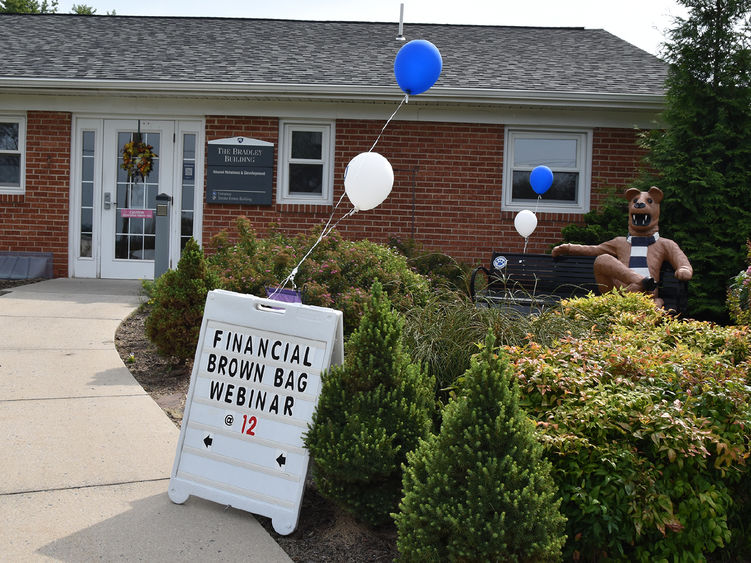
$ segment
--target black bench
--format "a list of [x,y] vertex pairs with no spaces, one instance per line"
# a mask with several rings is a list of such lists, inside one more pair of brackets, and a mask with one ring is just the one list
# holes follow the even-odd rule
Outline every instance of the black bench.
[[[482,306],[505,306],[524,312],[539,311],[563,299],[600,293],[594,278],[593,267],[595,257],[567,255],[555,257],[549,254],[530,254],[493,252],[490,268],[482,266],[473,269],[470,280],[470,296],[475,303]],[[688,283],[676,279],[671,264],[664,262],[657,294],[664,300],[666,309],[685,315],[687,307]],[[487,284],[482,290],[475,289],[479,273],[485,274]]]

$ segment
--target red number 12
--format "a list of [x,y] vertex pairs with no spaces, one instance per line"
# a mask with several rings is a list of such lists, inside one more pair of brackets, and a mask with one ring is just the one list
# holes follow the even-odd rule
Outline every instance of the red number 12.
[[254,430],[257,424],[257,417],[253,416],[248,417],[247,415],[243,415],[243,422],[242,433],[253,436],[255,435]]

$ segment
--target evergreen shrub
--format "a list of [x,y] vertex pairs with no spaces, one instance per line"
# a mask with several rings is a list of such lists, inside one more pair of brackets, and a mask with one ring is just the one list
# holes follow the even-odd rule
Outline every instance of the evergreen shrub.
[[150,312],[145,322],[146,335],[162,355],[174,357],[184,362],[194,357],[198,341],[207,293],[218,286],[218,278],[208,269],[203,251],[192,237],[187,242],[176,270],[165,271],[151,286]]
[[562,242],[589,245],[596,245],[620,236],[626,236],[628,229],[628,203],[621,193],[610,193],[599,208],[582,215],[583,223],[574,223],[561,228]]
[[550,463],[543,458],[543,449],[537,438],[534,425],[519,407],[519,392],[507,359],[495,351],[493,335],[489,333],[481,352],[473,358],[471,367],[461,379],[459,395],[446,406],[439,434],[422,441],[416,450],[408,455],[408,465],[404,474],[404,496],[396,518],[399,551],[404,561],[547,561],[559,559],[564,541],[564,520],[559,511],[560,500],[551,473]]
[[737,274],[733,280],[728,290],[726,301],[731,320],[736,324],[751,325],[751,241],[747,241],[747,261],[748,267]]
[[[426,301],[429,291],[428,281],[410,268],[404,256],[385,246],[365,240],[345,241],[336,231],[332,231],[315,249],[300,267],[295,279],[303,293],[303,301],[307,304],[334,308],[343,311],[345,335],[349,335],[358,325],[371,286],[375,278],[379,280],[395,308],[400,311],[420,306]],[[226,232],[212,238],[211,247],[213,254],[210,258],[212,269],[218,274],[222,289],[262,296],[266,295],[265,288],[279,286],[319,238],[320,228],[293,237],[274,230],[266,237],[257,237],[247,218],[240,218],[237,223],[238,235],[237,241],[233,243]]]
[[406,461],[406,456],[430,430],[434,406],[433,383],[407,355],[402,346],[402,317],[394,311],[380,283],[376,281],[372,286],[370,298],[359,325],[347,342],[345,362],[324,373],[321,393],[311,426],[305,436],[305,443],[313,460],[313,476],[320,493],[371,525],[385,524],[396,509],[401,495],[402,464]]
[[751,406],[749,384],[751,368],[751,333],[748,327],[728,327],[670,317],[643,295],[610,293],[602,296],[571,300],[563,305],[562,314],[596,319],[590,334],[562,337],[551,347],[533,341],[509,349],[521,389],[521,405],[535,418],[563,500],[562,509],[568,520],[566,556],[588,560],[608,558],[647,561],[665,560],[695,561],[732,544],[741,559],[750,557],[745,539],[748,525],[748,459],[750,451]]
[[676,241],[691,261],[695,273],[690,284],[688,308],[693,316],[706,320],[727,321],[725,294],[729,281],[743,265],[745,252],[744,243],[751,233],[751,138],[751,0],[696,1],[681,0],[686,12],[668,32],[663,54],[667,67],[665,110],[661,116],[664,129],[651,129],[644,139],[648,151],[645,164],[655,174],[645,174],[641,185],[657,185],[666,193],[662,203],[661,234]]

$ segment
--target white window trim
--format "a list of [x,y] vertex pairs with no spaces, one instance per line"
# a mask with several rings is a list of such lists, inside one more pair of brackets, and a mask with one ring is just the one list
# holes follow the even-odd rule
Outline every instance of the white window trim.
[[[502,211],[519,211],[533,207],[542,212],[583,214],[590,211],[591,184],[592,150],[592,129],[569,129],[522,127],[506,127],[504,145],[505,149],[502,198]],[[526,137],[558,139],[565,138],[574,138],[578,140],[577,168],[565,170],[579,172],[578,201],[573,203],[537,201],[530,200],[522,202],[512,200],[514,148],[514,139]]]
[[[73,125],[73,130],[71,150],[72,157],[71,168],[70,209],[69,232],[69,271],[71,276],[91,278],[98,276],[97,266],[99,258],[100,229],[102,160],[100,147],[102,136],[103,124],[101,119],[75,118]],[[83,134],[86,131],[94,132],[95,136],[93,207],[92,220],[92,257],[80,257],[81,235],[80,231],[81,217],[82,167]]]
[[19,115],[0,115],[0,122],[13,122],[18,123],[19,129],[19,137],[18,142],[19,146],[19,150],[15,151],[4,150],[0,150],[1,154],[20,154],[20,186],[0,186],[0,194],[22,195],[25,194],[25,188],[26,140],[26,117]]
[[[333,205],[333,179],[335,144],[335,122],[330,120],[281,120],[279,127],[279,151],[277,177],[277,203],[286,204],[327,205]],[[322,160],[323,166],[322,195],[290,195],[289,191],[288,166],[291,160],[291,137],[294,130],[315,131],[322,131]]]
[[[182,212],[182,180],[183,168],[184,134],[194,134],[196,138],[196,150],[194,166],[193,234],[192,235],[198,244],[202,245],[202,230],[204,190],[204,154],[202,148],[205,144],[204,135],[205,125],[204,121],[180,120],[176,122],[176,144],[174,162],[175,191],[173,205]],[[173,234],[174,240],[171,248],[176,249],[176,253],[173,253],[173,269],[180,257],[181,227],[181,220],[175,219],[173,227]]]

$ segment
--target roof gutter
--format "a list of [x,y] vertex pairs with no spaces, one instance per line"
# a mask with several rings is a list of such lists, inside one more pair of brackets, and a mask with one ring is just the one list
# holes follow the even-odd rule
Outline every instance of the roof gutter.
[[[259,83],[235,83],[166,81],[18,78],[0,77],[0,93],[27,94],[70,95],[92,94],[126,96],[215,98],[338,101],[394,101],[403,98],[403,93],[395,87],[340,85]],[[468,104],[490,106],[521,106],[601,108],[658,111],[664,108],[664,96],[655,94],[605,93],[588,92],[530,91],[494,89],[434,87],[417,98],[420,104]]]

